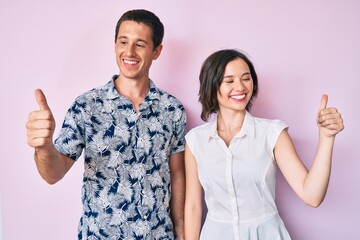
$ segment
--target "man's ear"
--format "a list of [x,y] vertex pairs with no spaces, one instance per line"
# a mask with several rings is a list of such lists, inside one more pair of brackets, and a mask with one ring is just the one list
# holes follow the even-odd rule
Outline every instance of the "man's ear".
[[160,56],[163,46],[161,43],[159,46],[154,49],[153,54],[153,60],[155,60]]

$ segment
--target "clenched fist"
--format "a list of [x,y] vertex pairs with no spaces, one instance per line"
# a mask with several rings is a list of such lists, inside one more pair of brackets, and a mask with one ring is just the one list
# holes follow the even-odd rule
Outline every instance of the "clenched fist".
[[342,119],[341,115],[336,108],[327,108],[328,96],[324,93],[321,100],[320,109],[318,114],[317,123],[321,133],[325,136],[330,137],[334,136],[338,133],[344,129],[343,119]]
[[35,97],[40,109],[30,113],[28,120],[26,124],[28,140],[27,141],[28,145],[34,148],[40,148],[45,147],[53,143],[53,136],[55,128],[55,121],[50,108],[47,103],[46,98],[44,94],[41,89],[35,89]]

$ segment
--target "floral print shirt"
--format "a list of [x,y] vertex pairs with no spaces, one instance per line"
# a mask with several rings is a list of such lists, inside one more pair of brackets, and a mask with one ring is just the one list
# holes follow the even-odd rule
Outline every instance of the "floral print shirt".
[[66,114],[59,136],[55,141],[55,145],[58,151],[76,161],[84,151],[84,171],[82,193],[83,212],[78,229],[78,238],[87,240],[94,239],[124,239],[129,240],[146,239],[174,239],[169,203],[171,197],[169,159],[170,155],[183,151],[186,120],[186,115],[183,105],[173,96],[157,88],[150,79],[150,90],[137,113],[129,100],[117,93],[114,83],[116,76],[103,87],[95,88],[77,98]]

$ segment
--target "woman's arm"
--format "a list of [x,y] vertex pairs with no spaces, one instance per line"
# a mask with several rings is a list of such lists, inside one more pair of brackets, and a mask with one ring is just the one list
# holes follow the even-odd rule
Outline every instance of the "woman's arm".
[[318,146],[314,161],[309,171],[300,159],[297,153],[293,143],[287,131],[284,130],[280,135],[276,144],[274,151],[275,158],[280,169],[289,184],[299,197],[307,204],[313,207],[318,207],[322,202],[325,197],[329,181],[331,169],[332,155],[335,137],[336,134],[343,130],[344,126],[342,117],[335,108],[326,108],[327,100],[327,96],[323,95],[321,102],[321,105],[318,116],[317,122],[319,129],[319,135]]
[[201,228],[202,208],[202,188],[198,178],[197,166],[196,161],[188,146],[186,144],[185,151],[185,160],[186,182],[185,215],[185,240],[198,240],[199,238]]

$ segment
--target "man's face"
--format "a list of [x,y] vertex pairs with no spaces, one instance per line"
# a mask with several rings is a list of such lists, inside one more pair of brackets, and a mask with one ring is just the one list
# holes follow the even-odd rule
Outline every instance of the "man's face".
[[118,35],[115,45],[115,51],[117,63],[120,71],[120,77],[123,77],[134,80],[148,80],[149,76],[149,70],[153,60],[156,60],[160,54],[162,49],[162,45],[158,46],[155,50],[153,43],[151,36],[152,36],[152,32],[151,28],[146,25],[142,23],[138,23],[134,21],[125,21],[121,23],[119,28]]

